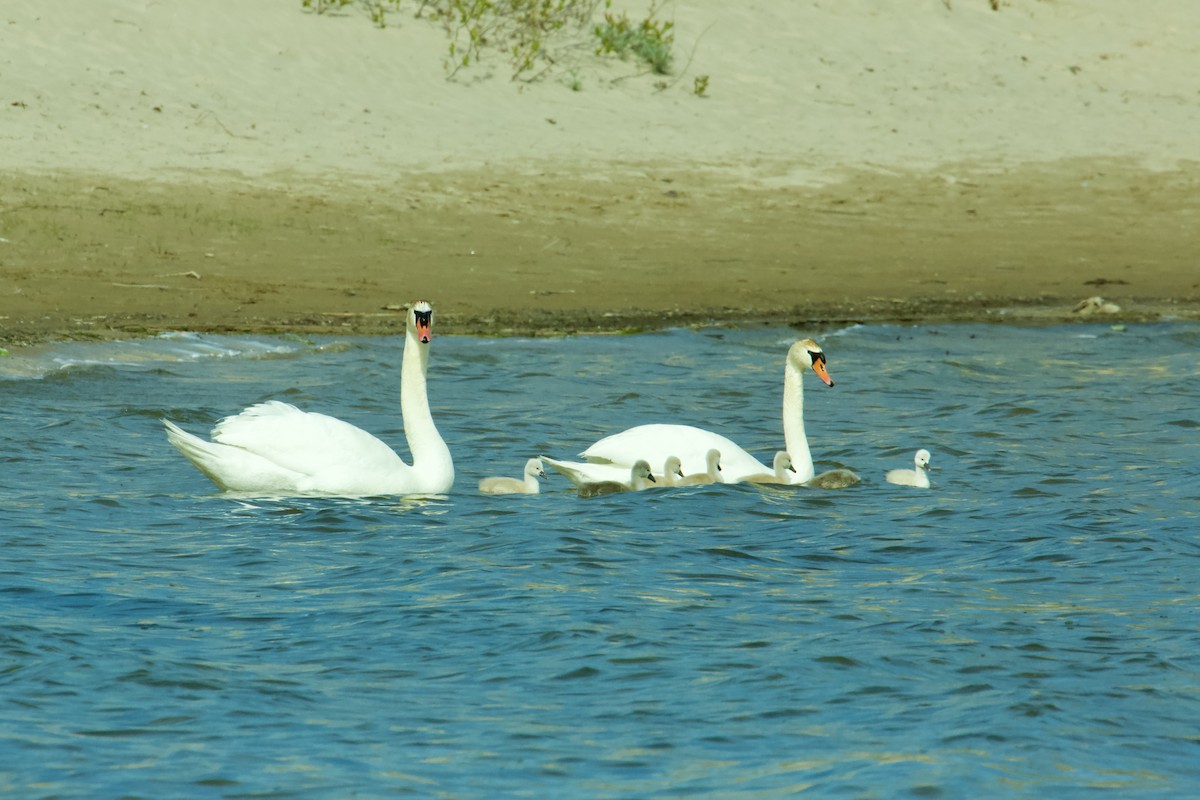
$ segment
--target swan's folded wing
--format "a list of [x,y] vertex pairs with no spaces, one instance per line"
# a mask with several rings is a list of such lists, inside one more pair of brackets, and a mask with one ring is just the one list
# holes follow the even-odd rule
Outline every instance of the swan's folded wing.
[[628,483],[630,478],[630,467],[610,464],[562,461],[543,456],[541,461],[550,465],[561,474],[565,476],[575,485],[606,482]]
[[672,424],[648,424],[635,427],[600,440],[580,454],[590,461],[630,466],[641,458],[652,464],[661,464],[672,455],[679,457],[685,475],[707,472],[707,452],[713,448],[720,452],[723,478],[727,483],[742,480],[744,475],[769,474],[771,470],[735,443],[722,435],[692,426]]
[[220,489],[228,491],[246,491],[261,490],[284,493],[295,489],[305,476],[283,468],[251,452],[242,449],[208,441],[187,432],[168,420],[163,419],[169,442],[175,447]]
[[377,470],[394,470],[403,463],[397,454],[383,442],[365,431],[341,420],[322,414],[302,411],[287,403],[268,401],[248,408],[239,414],[222,420],[213,428],[212,441],[240,448],[258,455],[286,469],[308,475],[334,470],[349,470],[362,475]]

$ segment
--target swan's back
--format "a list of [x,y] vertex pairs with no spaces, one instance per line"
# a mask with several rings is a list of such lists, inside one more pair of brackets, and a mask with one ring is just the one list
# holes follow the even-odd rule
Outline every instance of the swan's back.
[[647,424],[632,428],[599,440],[580,454],[591,461],[624,465],[631,465],[637,460],[642,459],[659,465],[672,455],[679,457],[685,475],[707,472],[707,453],[714,449],[720,452],[723,479],[727,482],[735,482],[749,475],[767,473],[772,471],[727,437],[689,425],[669,424]]
[[287,470],[306,475],[346,473],[361,475],[410,469],[390,447],[368,432],[341,420],[324,414],[303,411],[289,404],[278,401],[268,401],[250,407],[237,415],[226,418],[217,423],[212,432],[213,441],[255,454]]

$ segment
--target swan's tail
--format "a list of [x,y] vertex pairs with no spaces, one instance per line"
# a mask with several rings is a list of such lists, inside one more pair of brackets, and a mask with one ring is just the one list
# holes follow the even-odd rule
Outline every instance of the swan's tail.
[[167,431],[168,441],[198,469],[220,488],[225,489],[230,488],[219,478],[222,461],[221,450],[225,446],[209,442],[184,430],[169,420],[161,419]]
[[572,462],[559,461],[546,456],[541,456],[542,463],[551,465],[557,471],[569,479],[574,485],[579,486],[588,482],[586,478]]

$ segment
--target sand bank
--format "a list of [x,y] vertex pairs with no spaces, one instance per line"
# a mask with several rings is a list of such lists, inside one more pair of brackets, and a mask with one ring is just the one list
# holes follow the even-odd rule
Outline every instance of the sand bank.
[[[402,11],[381,31],[357,12],[335,17],[304,13],[298,3],[63,2],[8,8],[0,20],[0,336],[10,344],[57,336],[111,336],[163,329],[386,332],[400,324],[392,308],[417,297],[433,299],[448,330],[487,332],[606,330],[699,322],[1079,318],[1070,311],[1084,297],[1101,294],[1123,308],[1114,320],[1198,315],[1200,308],[1200,83],[1200,5],[1164,0],[1153,16],[1133,1],[1107,4],[1101,13],[1082,1],[1011,0],[1001,3],[931,0],[881,9],[866,0],[805,4],[673,2],[660,11],[676,22],[676,71],[665,79],[618,60],[596,58],[585,38],[559,51],[557,68],[537,83],[513,82],[499,56],[445,80],[446,33]],[[635,18],[646,6],[624,4]]]

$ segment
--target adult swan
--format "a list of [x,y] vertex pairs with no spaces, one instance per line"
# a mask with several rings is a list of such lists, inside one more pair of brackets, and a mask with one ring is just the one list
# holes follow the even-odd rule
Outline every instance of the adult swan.
[[[723,480],[728,483],[740,482],[750,477],[774,472],[745,450],[724,436],[692,426],[672,424],[649,424],[635,427],[603,439],[590,446],[582,455],[592,461],[628,465],[639,459],[645,459],[652,463],[662,463],[667,456],[676,455],[680,458],[685,474],[705,471],[706,455],[711,448],[719,451]],[[807,483],[814,478],[815,471],[804,428],[802,374],[811,368],[826,385],[832,387],[834,383],[827,371],[825,354],[813,339],[804,339],[792,344],[786,359],[783,394],[783,424],[786,448],[795,472],[787,475],[791,484]]]
[[427,396],[426,379],[433,308],[422,300],[409,308],[401,377],[401,415],[413,462],[410,467],[388,445],[365,431],[331,416],[303,411],[283,402],[269,401],[249,407],[240,414],[222,419],[213,429],[211,442],[190,434],[168,420],[163,420],[169,441],[221,490],[246,494],[273,496],[319,495],[324,496],[362,496],[447,494],[455,480],[451,453],[432,420]]

